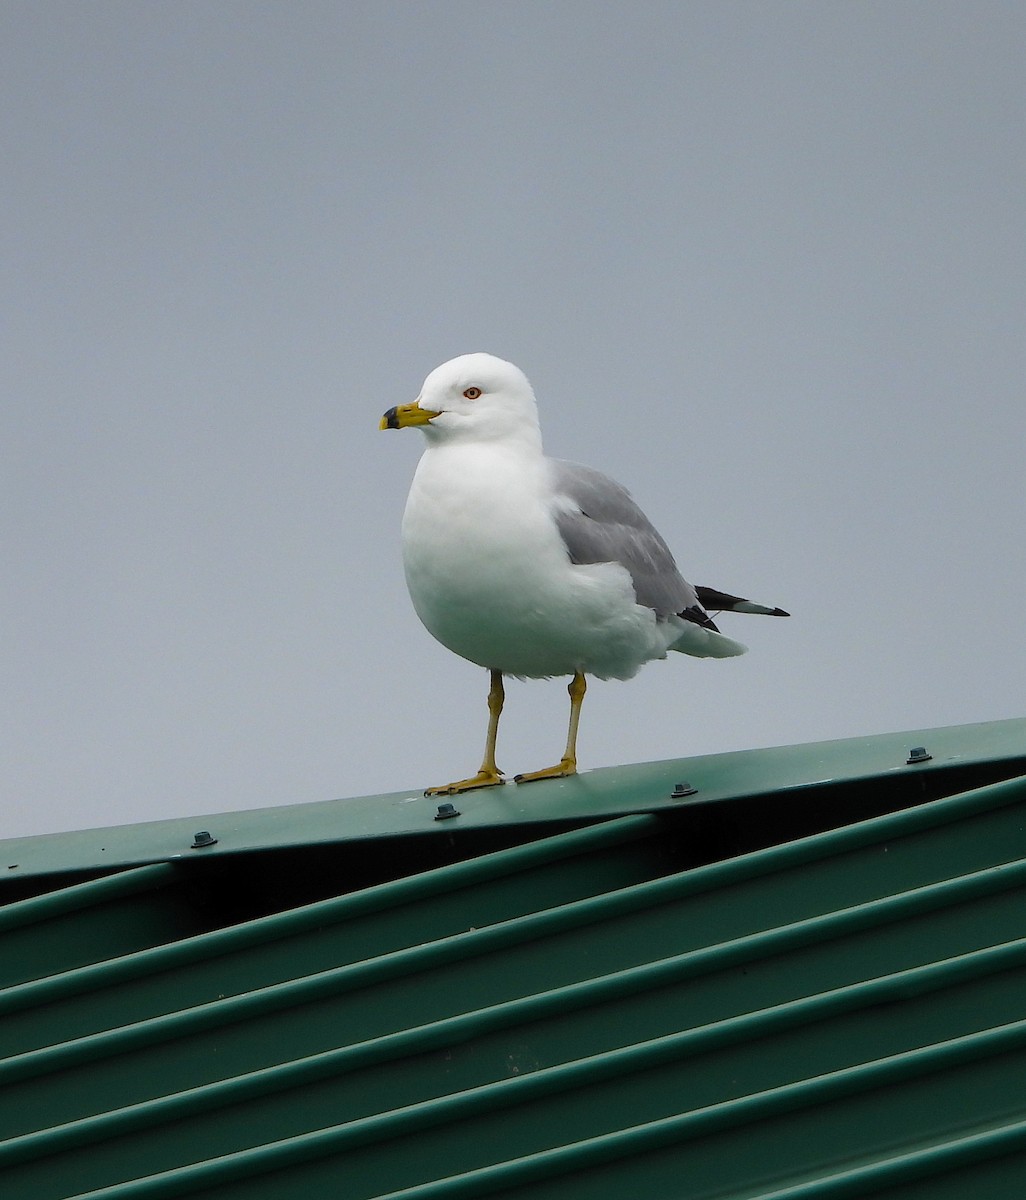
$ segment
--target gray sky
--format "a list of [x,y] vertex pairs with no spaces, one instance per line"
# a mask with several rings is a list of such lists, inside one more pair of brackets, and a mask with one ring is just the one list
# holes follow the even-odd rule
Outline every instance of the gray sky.
[[[474,771],[484,742],[486,674],[436,645],[414,616],[401,573],[398,524],[422,439],[376,429],[384,409],[413,398],[428,370],[455,354],[483,349],[515,361],[533,379],[549,452],[599,466],[629,487],[669,541],[687,578],[789,608],[790,622],[724,617],[722,627],[752,647],[742,660],[653,662],[631,683],[594,683],[585,704],[578,752],[587,767],[1023,715],[1026,230],[1026,6],[1010,2],[702,3],[65,3],[7,0],[0,11],[2,490],[0,837],[423,787]],[[497,757],[510,774],[554,762],[565,738],[564,684],[510,684]]]

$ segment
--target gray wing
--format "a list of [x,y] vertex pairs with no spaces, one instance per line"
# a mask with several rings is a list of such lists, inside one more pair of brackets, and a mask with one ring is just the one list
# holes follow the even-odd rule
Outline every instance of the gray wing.
[[595,469],[566,461],[549,459],[550,480],[554,495],[554,517],[572,563],[579,564],[618,562],[629,571],[639,603],[650,608],[663,617],[693,609],[707,620],[694,588],[681,577],[667,544],[626,490],[622,486]]

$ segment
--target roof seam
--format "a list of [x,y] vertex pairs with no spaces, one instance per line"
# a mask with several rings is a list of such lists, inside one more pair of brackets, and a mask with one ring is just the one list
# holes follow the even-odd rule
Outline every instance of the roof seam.
[[[30,1133],[0,1142],[0,1165],[13,1164],[204,1112],[403,1057],[434,1051],[580,1007],[580,1003],[567,1003],[569,988],[493,1006],[256,1071],[42,1131]],[[826,991],[687,1030],[601,1052],[536,1072],[530,1078],[571,1079],[555,1089],[579,1087],[594,1073],[603,1078],[721,1049],[881,1004],[909,1001],[990,975],[1026,966],[1026,938]],[[616,998],[604,996],[599,1004]]]
[[[0,1014],[152,974],[188,963],[222,955],[228,950],[277,941],[311,925],[322,925],[328,911],[340,922],[362,912],[400,906],[411,899],[453,890],[492,876],[489,872],[497,863],[500,875],[518,870],[512,856],[541,847],[538,858],[525,854],[527,861],[546,862],[562,856],[562,839],[574,839],[572,854],[583,853],[590,846],[615,844],[622,833],[630,840],[661,828],[659,816],[621,818],[625,825],[612,821],[447,866],[343,896],[163,945],[0,990]],[[877,842],[948,824],[969,815],[1026,800],[1026,778],[1001,782],[792,841],[573,903],[608,905],[627,892],[652,906],[663,901],[646,897],[699,894],[812,861],[822,861]],[[429,879],[422,891],[409,882]],[[580,836],[598,830],[593,842]],[[518,920],[547,916],[541,912]]]
[[[497,950],[596,922],[610,913],[599,897],[448,937],[282,983],[8,1057],[0,1062],[0,1083],[44,1074],[195,1032],[224,1026],[255,1016],[463,960],[482,957]],[[1026,881],[1026,859],[1012,865],[991,868],[790,923],[567,986],[571,989],[637,990],[682,978],[711,973],[728,965],[764,959],[801,946],[818,943],[1020,886]]]
[[0,934],[36,924],[127,896],[166,887],[176,880],[175,868],[170,863],[158,863],[123,870],[113,874],[71,885],[56,891],[10,903],[0,908]]
[[[518,1167],[528,1175],[518,1182],[532,1182],[566,1172],[568,1165],[580,1169],[786,1113],[892,1085],[907,1078],[934,1074],[973,1059],[991,1057],[1026,1047],[1026,1020],[1007,1026],[968,1035],[639,1125],[633,1126],[467,1173],[463,1178],[494,1179],[498,1173],[505,1188],[515,1182]],[[227,1184],[373,1142],[386,1140],[512,1104],[518,1099],[546,1093],[545,1071],[510,1078],[461,1093],[255,1147],[82,1195],[75,1200],[139,1200]]]

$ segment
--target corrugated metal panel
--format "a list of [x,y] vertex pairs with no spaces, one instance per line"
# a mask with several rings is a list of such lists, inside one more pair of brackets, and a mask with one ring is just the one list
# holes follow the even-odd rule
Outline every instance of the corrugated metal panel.
[[[505,792],[460,798],[470,820],[368,839],[350,827],[374,884],[350,888],[358,873],[340,872],[330,896],[325,862],[347,862],[342,845],[253,844],[140,865],[85,879],[102,865],[75,846],[47,856],[31,846],[30,895],[0,910],[0,1140],[4,1199],[317,1196],[434,1198],[699,1197],[1010,1197],[1026,1177],[1026,757],[1026,721],[878,740],[803,749],[804,781],[780,792],[751,786],[761,754],[771,780],[786,774],[783,751],[752,752],[741,762],[652,764],[638,770],[620,814],[606,798],[596,825],[552,830],[579,818],[555,805],[552,823],[498,816]],[[640,811],[637,793],[685,773],[698,794]],[[893,762],[900,742],[925,743],[935,755],[926,763]],[[292,905],[299,878],[311,861],[320,899]],[[527,840],[487,850],[481,832],[502,826],[504,841]],[[887,743],[891,762],[873,775],[865,765]],[[916,794],[942,797],[831,828],[866,813],[913,804]],[[248,875],[252,888],[234,907],[236,883]],[[781,841],[799,820],[810,834]],[[523,790],[542,804],[547,784]]]

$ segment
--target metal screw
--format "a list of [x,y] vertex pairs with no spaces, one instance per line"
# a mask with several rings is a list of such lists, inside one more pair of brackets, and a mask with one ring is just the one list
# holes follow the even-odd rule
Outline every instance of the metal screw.
[[678,799],[683,798],[697,793],[697,789],[685,781],[676,783],[671,793],[671,798]]
[[199,831],[195,833],[191,848],[204,848],[212,846],[216,844],[218,839],[214,838],[209,831]]
[[444,820],[459,816],[460,813],[451,802],[445,802],[438,805],[434,820]]
[[925,747],[915,747],[911,749],[908,759],[906,761],[906,765],[914,765],[932,760],[932,755],[928,753]]

